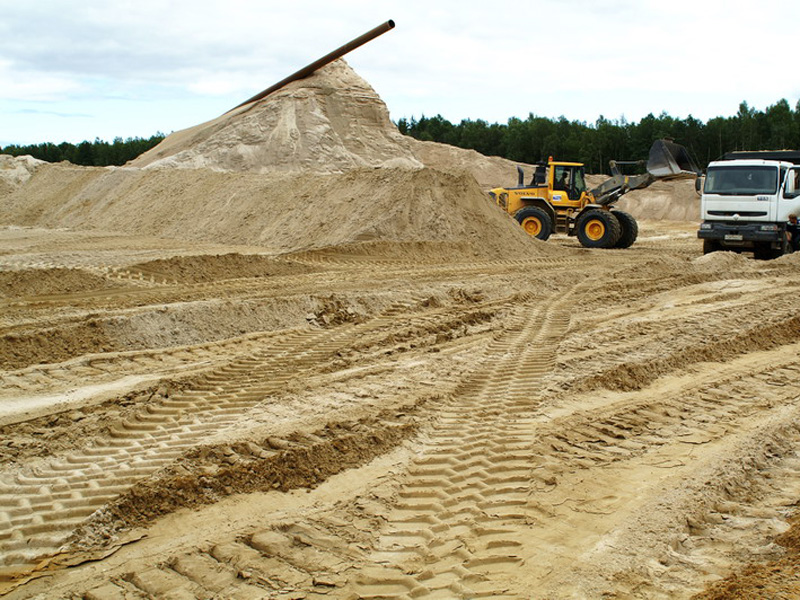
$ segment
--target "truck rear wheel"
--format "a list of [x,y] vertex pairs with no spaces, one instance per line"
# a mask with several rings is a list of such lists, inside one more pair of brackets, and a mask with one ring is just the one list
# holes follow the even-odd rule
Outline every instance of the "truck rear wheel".
[[579,241],[584,247],[593,248],[613,248],[620,238],[622,230],[619,220],[610,211],[604,210],[593,209],[587,211],[579,217],[576,226],[576,233]]
[[621,228],[621,235],[614,247],[617,248],[628,248],[634,243],[638,236],[638,225],[634,217],[628,213],[617,210],[612,211],[612,213],[616,217],[620,224]]
[[527,233],[539,239],[544,241],[548,239],[552,233],[553,225],[551,218],[545,211],[537,207],[529,206],[521,209],[515,214],[515,218]]

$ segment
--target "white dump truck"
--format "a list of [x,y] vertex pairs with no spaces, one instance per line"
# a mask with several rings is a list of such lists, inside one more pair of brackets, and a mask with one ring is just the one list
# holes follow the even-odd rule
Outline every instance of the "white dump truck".
[[709,163],[702,188],[701,205],[701,223],[697,238],[703,239],[703,254],[718,251],[753,252],[756,259],[772,259],[790,251],[786,234],[786,226],[789,214],[800,214],[800,151],[765,151],[761,152],[730,152],[720,160]]

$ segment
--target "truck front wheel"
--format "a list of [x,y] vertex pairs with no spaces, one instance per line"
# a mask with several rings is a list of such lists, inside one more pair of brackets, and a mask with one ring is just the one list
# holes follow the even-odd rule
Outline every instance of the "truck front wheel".
[[782,243],[780,248],[773,248],[770,243],[757,244],[754,248],[754,259],[759,260],[771,260],[783,256],[786,252],[787,243]]
[[722,250],[722,246],[718,240],[708,239],[703,239],[703,253],[704,255]]
[[593,248],[613,248],[620,238],[622,231],[619,220],[610,211],[604,210],[593,209],[585,212],[578,219],[576,225],[576,233],[579,241],[584,247]]

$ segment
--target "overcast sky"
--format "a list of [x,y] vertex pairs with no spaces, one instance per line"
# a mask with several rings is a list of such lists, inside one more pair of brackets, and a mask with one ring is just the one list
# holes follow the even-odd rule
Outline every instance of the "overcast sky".
[[793,0],[548,0],[471,2],[467,0],[283,0],[0,0],[0,145],[150,136],[159,131],[167,133],[213,119],[242,101],[357,36],[392,18],[396,28],[346,56],[350,65],[373,86],[387,104],[393,118],[440,114],[454,123],[466,118],[505,123],[511,117],[526,118],[528,114],[593,122],[600,116],[637,121],[649,113],[706,119],[735,114],[743,99],[759,111],[785,97],[793,108],[800,95],[800,76],[794,63],[800,44],[800,2]]

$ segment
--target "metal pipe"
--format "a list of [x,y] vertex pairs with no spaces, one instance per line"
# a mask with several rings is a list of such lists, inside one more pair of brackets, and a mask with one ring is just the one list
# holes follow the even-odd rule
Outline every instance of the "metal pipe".
[[293,81],[307,77],[320,68],[328,64],[395,27],[393,19],[388,21],[376,27],[324,56],[245,101],[228,111],[228,113],[250,103],[256,102]]

